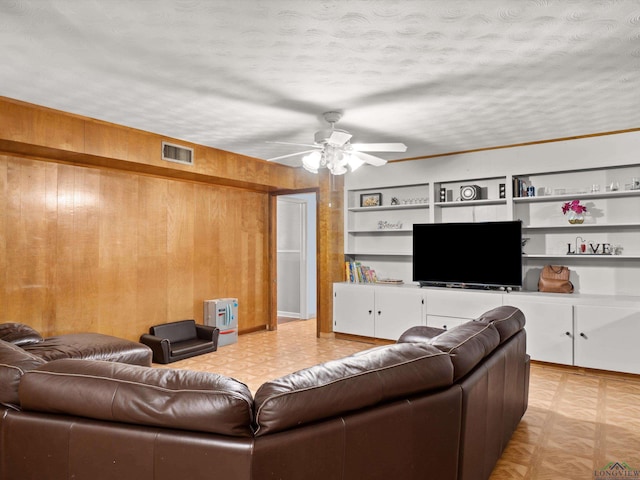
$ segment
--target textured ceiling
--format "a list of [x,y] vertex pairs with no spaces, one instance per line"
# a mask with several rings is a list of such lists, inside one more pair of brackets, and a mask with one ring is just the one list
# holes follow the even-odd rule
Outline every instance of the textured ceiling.
[[[4,0],[0,1],[0,95],[264,159],[305,149],[293,146],[269,144],[267,140],[311,144],[314,132],[325,125],[321,113],[332,109],[345,112],[338,126],[353,134],[352,142],[405,142],[407,153],[379,155],[388,159],[409,158],[502,145],[636,128],[640,127],[640,0],[559,1],[549,0],[149,0]],[[285,161],[295,165],[299,157]]]

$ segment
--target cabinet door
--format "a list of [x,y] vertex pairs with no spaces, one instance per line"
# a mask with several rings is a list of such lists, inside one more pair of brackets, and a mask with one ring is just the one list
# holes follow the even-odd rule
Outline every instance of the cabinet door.
[[380,338],[393,340],[397,340],[401,334],[411,327],[419,325],[425,325],[423,309],[424,305],[423,295],[421,291],[417,289],[382,287],[376,287],[375,292],[375,334],[376,338]]
[[427,315],[427,325],[431,327],[435,327],[440,328],[447,330],[467,322],[471,320],[464,318],[449,317],[433,315]]
[[526,321],[525,327],[527,338],[527,353],[535,360],[569,365],[573,365],[573,306],[569,303],[550,303],[520,299],[514,295],[505,295],[504,304],[514,306],[522,310]]
[[638,340],[640,333],[640,308],[585,305],[576,305],[576,314],[575,365],[584,367],[639,374],[640,370],[640,351],[638,347]]
[[370,286],[339,284],[334,284],[334,295],[333,310],[334,332],[373,337],[374,335],[374,289]]

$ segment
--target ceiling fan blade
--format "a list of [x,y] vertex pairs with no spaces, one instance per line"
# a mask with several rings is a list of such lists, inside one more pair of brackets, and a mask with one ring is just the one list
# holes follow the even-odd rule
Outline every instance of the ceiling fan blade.
[[352,151],[351,154],[359,158],[366,163],[375,166],[381,166],[387,163],[387,160],[365,153],[357,151]]
[[333,130],[330,136],[327,141],[328,144],[334,146],[342,146],[346,144],[350,139],[353,136],[347,132],[342,131],[338,130]]
[[269,161],[274,161],[278,160],[295,156],[304,155],[304,154],[312,152],[317,151],[317,149],[312,149],[314,150],[309,150],[281,156],[270,158],[266,160]]
[[355,151],[387,152],[406,152],[407,148],[406,144],[400,143],[356,143],[351,145],[352,149]]
[[264,143],[275,144],[288,145],[297,146],[314,147],[318,147],[318,145],[312,144],[293,143],[289,142],[275,141],[267,141]]

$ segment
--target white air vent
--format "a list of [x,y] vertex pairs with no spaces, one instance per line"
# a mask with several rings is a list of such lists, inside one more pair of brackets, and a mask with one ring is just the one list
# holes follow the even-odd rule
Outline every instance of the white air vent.
[[162,159],[165,160],[189,165],[193,165],[194,161],[193,154],[193,149],[186,147],[168,143],[166,142],[162,142]]

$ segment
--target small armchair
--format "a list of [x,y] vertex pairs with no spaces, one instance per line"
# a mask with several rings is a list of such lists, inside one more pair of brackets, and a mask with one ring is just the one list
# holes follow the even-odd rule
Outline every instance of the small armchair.
[[218,345],[219,329],[216,327],[196,324],[194,319],[190,319],[152,326],[147,334],[143,334],[140,338],[140,342],[150,347],[153,353],[153,362],[162,364],[166,364],[198,355],[216,351]]

